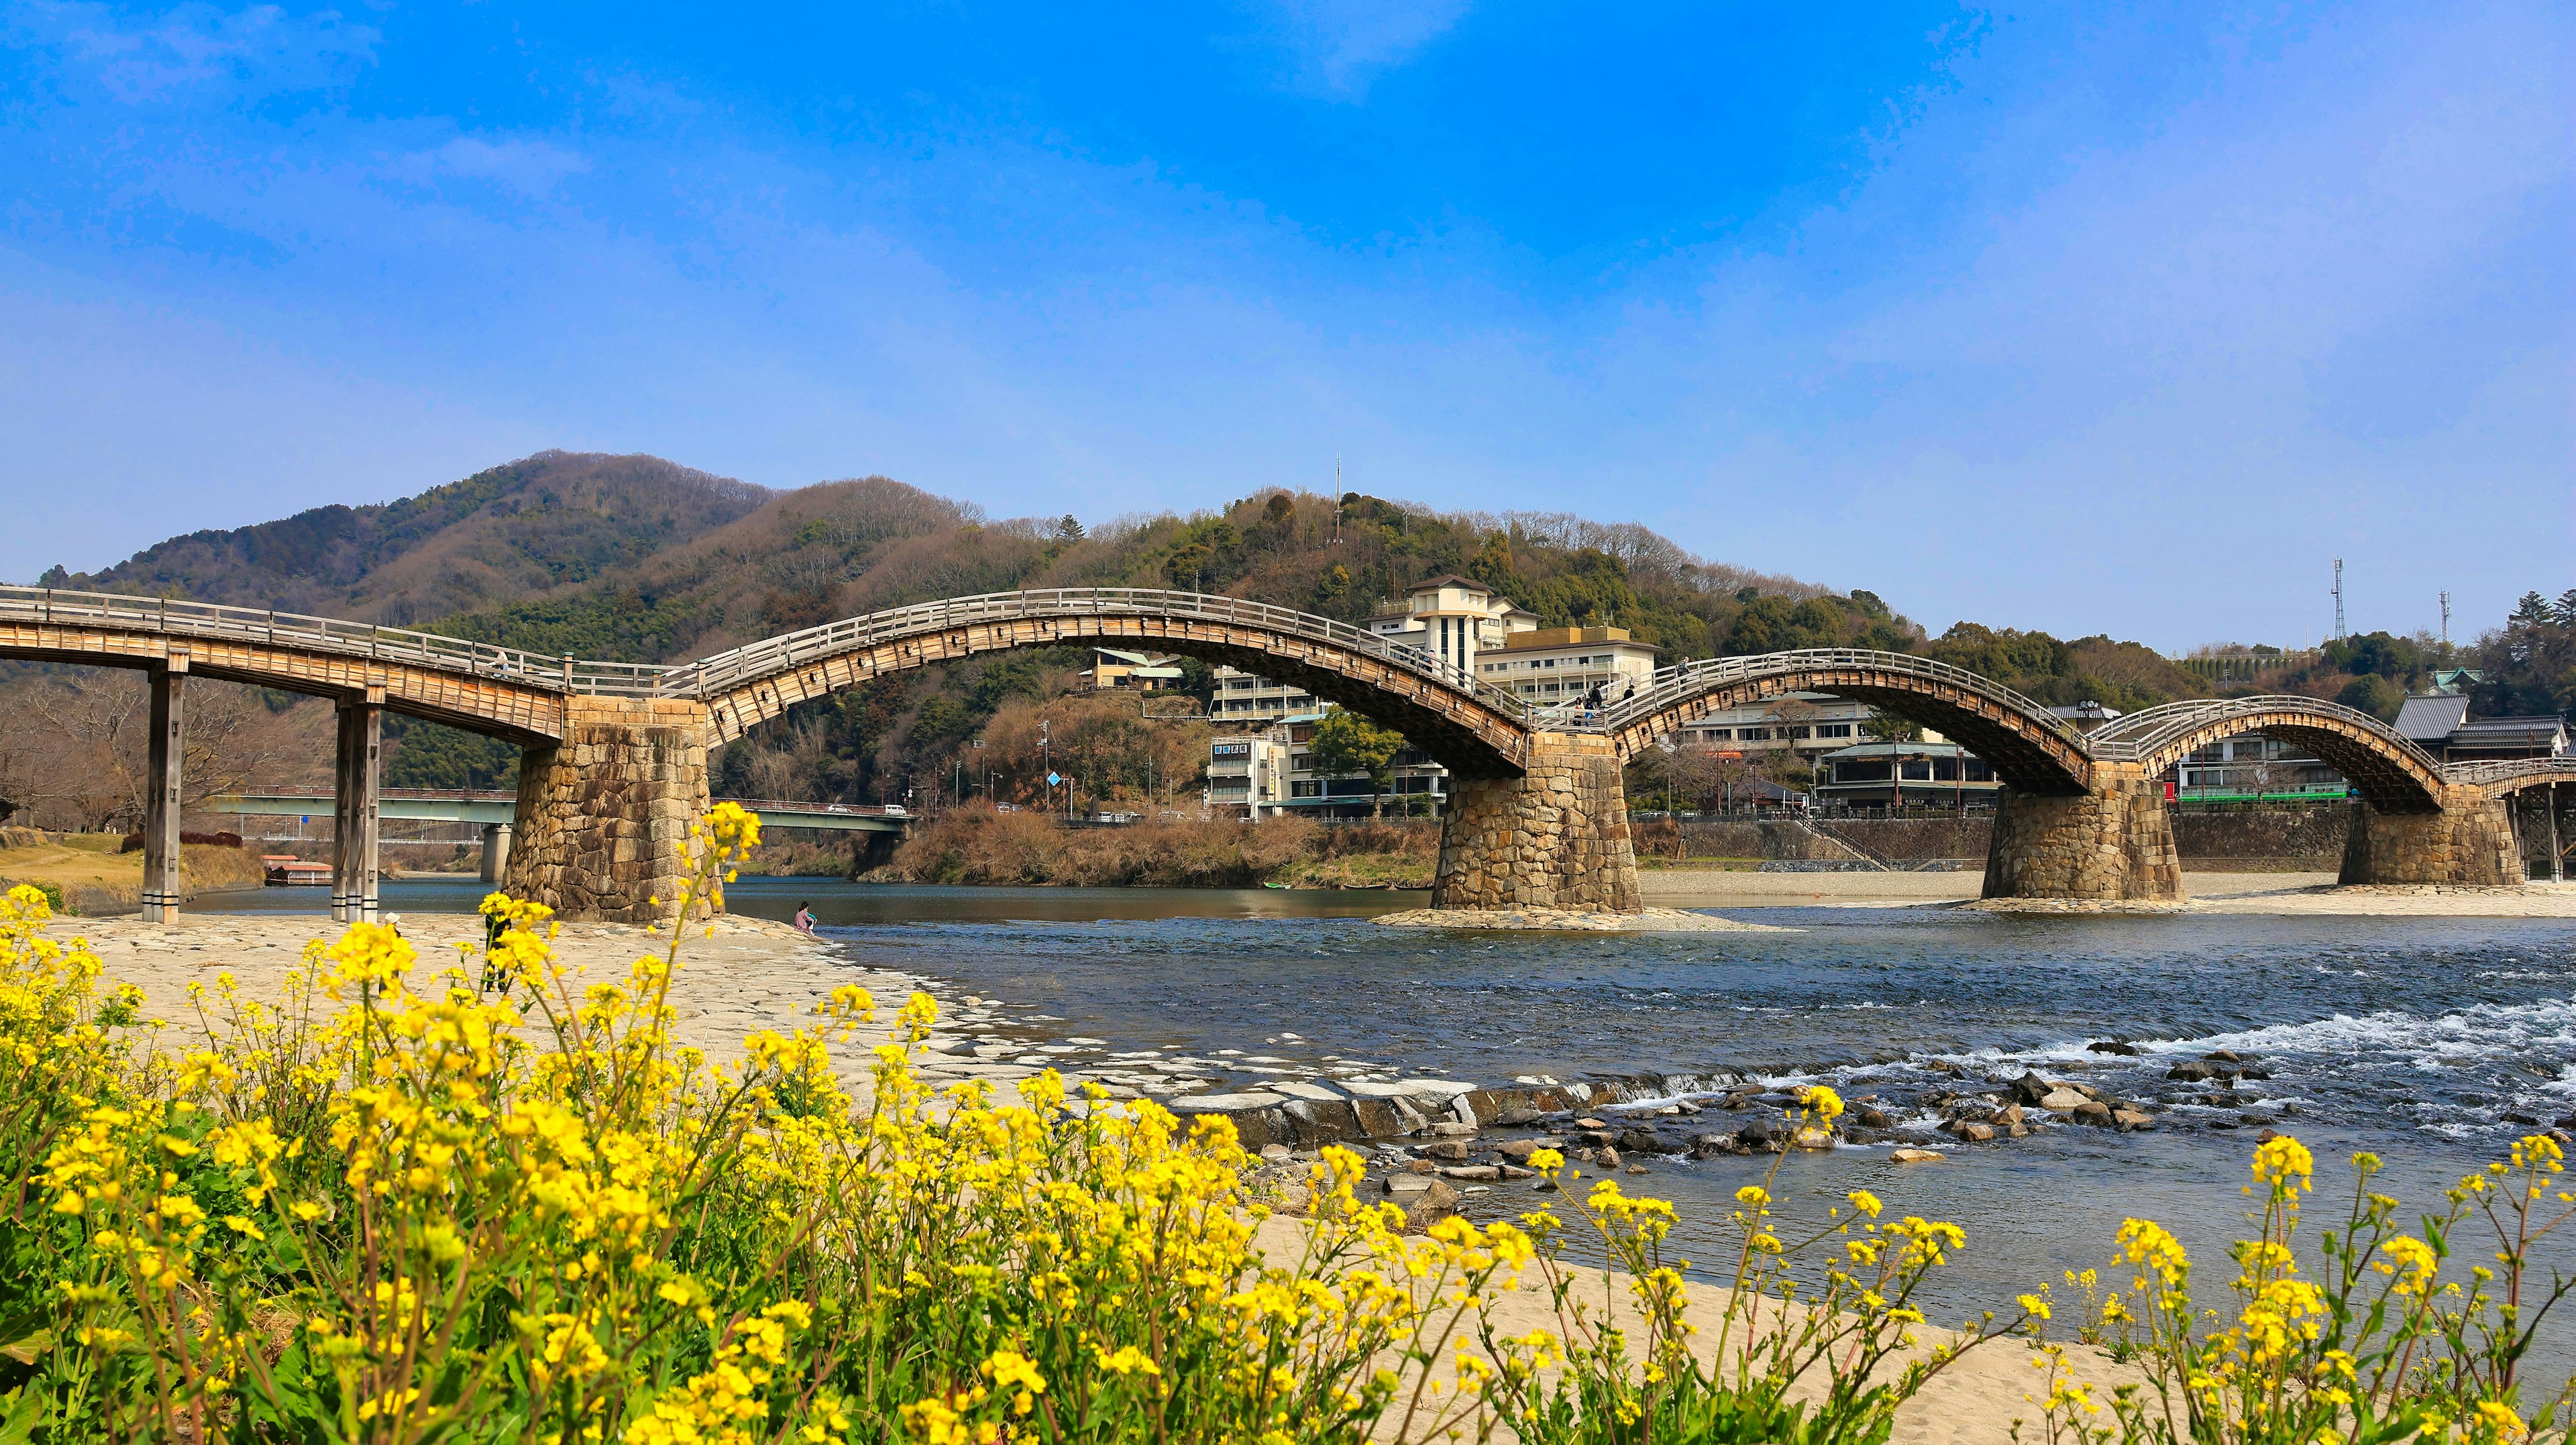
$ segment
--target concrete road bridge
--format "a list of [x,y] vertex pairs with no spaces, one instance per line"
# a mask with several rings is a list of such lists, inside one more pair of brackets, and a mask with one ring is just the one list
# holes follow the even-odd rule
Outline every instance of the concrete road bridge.
[[[480,878],[484,883],[502,883],[517,819],[517,793],[497,790],[379,788],[374,816],[377,821],[428,821],[478,824],[481,832]],[[756,815],[765,830],[792,828],[851,834],[860,858],[872,853],[891,854],[891,845],[907,833],[911,815],[903,806],[834,804],[743,798],[713,800],[733,802]],[[205,800],[204,811],[220,815],[308,818],[318,813],[337,813],[334,793],[317,790],[287,790],[274,792],[225,794]],[[361,916],[375,905],[361,901]],[[363,871],[372,876],[378,869],[370,863]]]
[[1536,706],[1437,657],[1336,621],[1234,598],[1145,589],[1050,589],[952,599],[837,621],[671,666],[583,661],[369,624],[161,599],[0,587],[0,656],[139,668],[151,677],[150,804],[145,835],[147,913],[175,910],[183,682],[200,675],[331,697],[338,703],[335,913],[372,910],[380,719],[385,710],[516,741],[523,750],[505,887],[574,916],[646,921],[674,888],[687,823],[708,804],[706,752],[805,702],[892,673],[1010,649],[1064,645],[1149,646],[1286,680],[1401,731],[1455,779],[1434,886],[1435,906],[1631,911],[1641,906],[1621,776],[1625,761],[1717,709],[1805,690],[1849,697],[1942,732],[1987,760],[2004,783],[1984,887],[1989,896],[2114,900],[2178,899],[2181,878],[2158,774],[2206,742],[2256,730],[2304,744],[2352,780],[2362,799],[2342,870],[2345,883],[2508,884],[2523,875],[2516,823],[2536,797],[2552,829],[2576,790],[2576,763],[2444,766],[2370,716],[2300,696],[2198,700],[2143,711],[2084,735],[2034,701],[1970,672],[1906,654],[1820,649],[1680,664],[1601,708]]

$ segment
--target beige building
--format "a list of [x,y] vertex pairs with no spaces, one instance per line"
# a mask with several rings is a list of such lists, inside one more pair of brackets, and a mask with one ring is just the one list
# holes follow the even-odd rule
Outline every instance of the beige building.
[[1600,688],[1602,702],[1617,702],[1630,689],[1650,686],[1658,649],[1632,638],[1626,629],[1614,627],[1532,629],[1513,630],[1500,644],[1478,654],[1472,665],[1479,680],[1518,693],[1524,701],[1541,705],[1583,701]]
[[1077,686],[1084,691],[1108,689],[1154,690],[1177,686],[1183,677],[1177,656],[1096,647],[1093,665],[1077,675]]

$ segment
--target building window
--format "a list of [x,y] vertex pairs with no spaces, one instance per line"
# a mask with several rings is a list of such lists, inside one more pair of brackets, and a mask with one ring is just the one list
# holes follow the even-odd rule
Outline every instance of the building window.
[[1704,729],[1702,735],[1706,740],[1717,741],[1733,741],[1733,730],[1726,728]]
[[1848,738],[1853,736],[1853,726],[1847,723],[1817,725],[1816,736],[1823,738]]
[[1771,731],[1767,728],[1752,727],[1739,729],[1737,733],[1738,738],[1745,741],[1768,741],[1771,737]]

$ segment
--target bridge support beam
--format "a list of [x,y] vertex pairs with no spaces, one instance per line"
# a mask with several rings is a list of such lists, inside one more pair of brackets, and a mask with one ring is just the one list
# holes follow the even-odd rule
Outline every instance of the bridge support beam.
[[480,882],[498,886],[504,879],[514,830],[512,824],[485,824],[481,830]]
[[2342,885],[2417,885],[2500,886],[2524,882],[2524,870],[2515,840],[2507,801],[2472,784],[2449,784],[2442,787],[2438,812],[2384,813],[2366,805],[2355,807],[2339,880]]
[[1512,778],[1454,780],[1433,888],[1433,907],[1459,909],[1551,908],[1583,912],[1639,912],[1643,906],[1629,829],[1621,766],[1611,739],[1602,736],[1538,733],[1531,737],[1526,774]]
[[2081,795],[2055,796],[2001,790],[1982,893],[1989,898],[2047,898],[2098,901],[2177,901],[2183,897],[2178,854],[2161,784],[2135,765],[2096,763],[2092,789]]
[[143,826],[143,873],[140,898],[142,917],[148,921],[175,921],[179,915],[183,889],[181,830],[183,731],[182,689],[188,673],[185,654],[173,658],[173,665],[149,669],[149,736],[147,741],[146,804]]
[[335,788],[334,873],[332,916],[335,922],[379,921],[381,696],[344,702],[338,707]]
[[709,711],[698,702],[573,696],[566,699],[566,725],[560,743],[526,749],[521,760],[514,826],[516,834],[503,886],[512,894],[549,905],[565,918],[640,923],[657,922],[676,906],[688,827],[709,805],[706,760]]

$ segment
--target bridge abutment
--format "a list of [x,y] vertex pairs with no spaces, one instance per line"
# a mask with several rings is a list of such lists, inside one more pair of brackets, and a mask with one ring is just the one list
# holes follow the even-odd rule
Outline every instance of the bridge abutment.
[[2383,812],[2366,804],[2355,808],[2339,879],[2341,885],[2416,885],[2501,886],[2525,881],[2506,801],[2472,784],[2444,784],[2438,812]]
[[1454,780],[1433,888],[1433,907],[1448,909],[1550,908],[1581,912],[1639,912],[1643,906],[1629,828],[1621,761],[1608,737],[1539,732],[1531,737],[1526,772],[1520,777]]
[[552,746],[531,746],[523,752],[505,891],[550,906],[563,918],[638,923],[656,922],[676,907],[683,865],[681,850],[691,824],[710,805],[705,755],[710,713],[694,701],[572,696],[567,698],[564,737]]
[[1986,898],[2043,898],[2100,901],[2179,901],[2183,896],[2178,854],[2161,783],[2134,765],[2096,764],[2093,788],[2082,794],[2060,796],[2001,790],[1982,893]]

